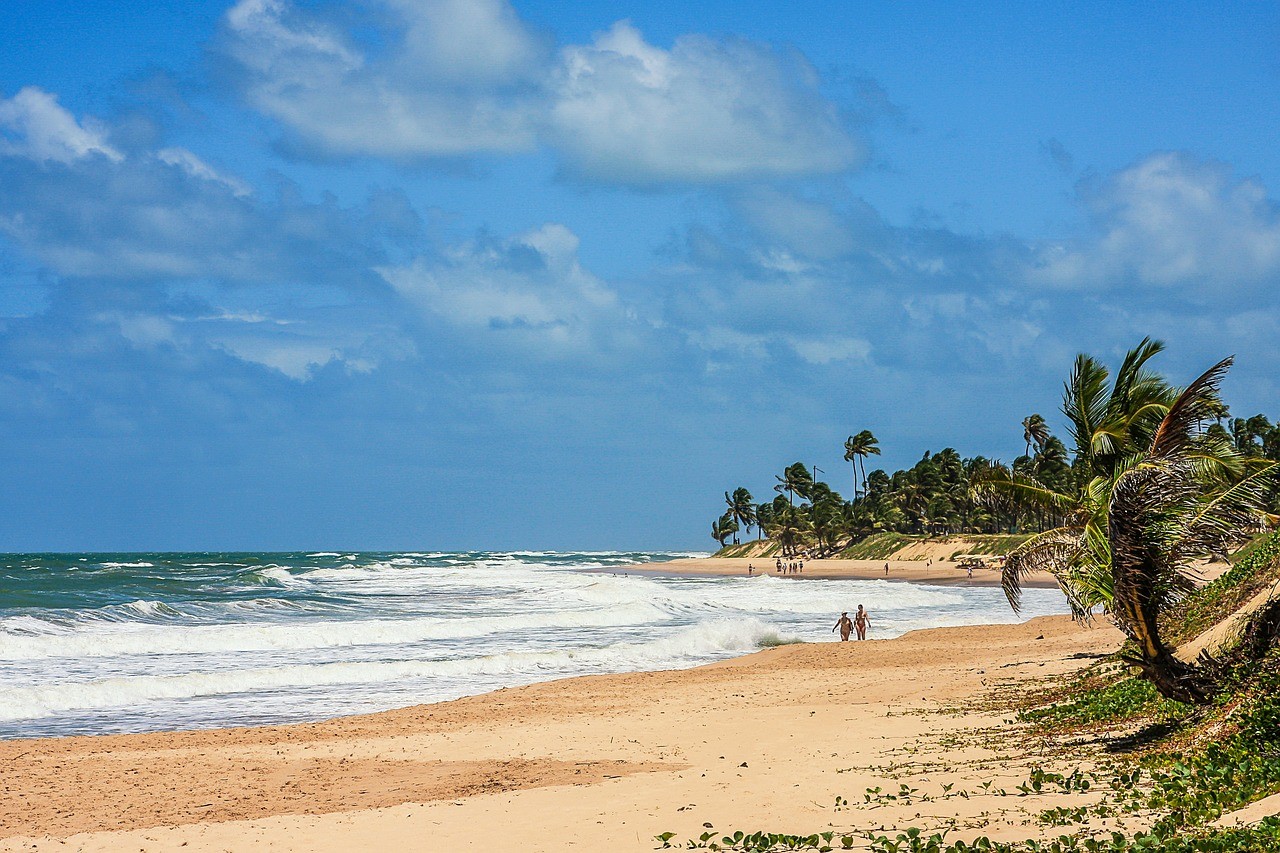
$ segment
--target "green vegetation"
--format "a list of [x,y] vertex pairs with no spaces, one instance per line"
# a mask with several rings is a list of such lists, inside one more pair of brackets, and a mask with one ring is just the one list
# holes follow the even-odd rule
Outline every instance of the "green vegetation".
[[[1042,414],[1030,414],[1021,424],[1025,453],[1009,463],[980,456],[963,457],[953,448],[925,452],[915,465],[891,473],[878,469],[867,472],[867,459],[882,452],[878,440],[868,429],[848,436],[843,447],[852,499],[847,501],[830,484],[819,479],[820,470],[796,461],[775,478],[776,498],[749,508],[742,502],[752,494],[742,486],[725,494],[726,511],[713,529],[713,537],[722,543],[744,529],[775,542],[778,556],[804,554],[815,557],[864,553],[851,550],[872,536],[890,533],[929,537],[982,534],[1055,533],[1040,544],[1051,553],[1063,527],[1079,528],[1075,521],[1106,504],[1096,487],[1128,469],[1133,451],[1146,449],[1179,391],[1146,366],[1164,347],[1147,339],[1128,355],[1110,386],[1110,372],[1095,358],[1081,354],[1065,387],[1063,410],[1074,451],[1054,435]],[[1259,471],[1263,462],[1280,460],[1280,426],[1262,415],[1233,419],[1215,392],[1205,399],[1198,412],[1209,426],[1198,439],[1200,448],[1216,448],[1215,457],[1235,456],[1241,470]],[[868,545],[869,559],[887,556],[878,545]],[[1086,595],[1080,604],[1106,604],[1100,597]],[[1277,508],[1275,491],[1267,489],[1271,508]]]
[[[1240,638],[1189,664],[1173,659],[1172,646],[1236,617],[1241,607],[1280,580],[1280,533],[1251,536],[1276,503],[1272,462],[1264,456],[1280,452],[1280,433],[1256,419],[1203,429],[1200,425],[1226,416],[1216,392],[1230,362],[1223,361],[1181,391],[1142,368],[1160,345],[1146,341],[1127,357],[1113,385],[1102,367],[1081,356],[1064,400],[1077,446],[1069,471],[1076,486],[1057,491],[1025,470],[1001,472],[975,488],[994,504],[1013,496],[1044,509],[1043,519],[1057,525],[1014,548],[1010,599],[1016,602],[1016,577],[1036,563],[1055,572],[1082,614],[1101,604],[1129,637],[1122,652],[1020,700],[1015,720],[988,734],[994,742],[1024,737],[1038,754],[1059,754],[1071,770],[1034,766],[1025,780],[1007,791],[986,780],[977,791],[957,790],[950,783],[936,796],[902,781],[897,790],[868,789],[863,802],[854,806],[837,794],[834,813],[923,803],[952,798],[1088,795],[1080,805],[1046,807],[1038,816],[1039,825],[1069,830],[1056,838],[1006,842],[948,838],[975,829],[953,820],[933,829],[853,829],[806,834],[709,830],[679,845],[691,849],[757,851],[860,849],[880,853],[1094,853],[1280,851],[1280,817],[1266,817],[1248,826],[1219,827],[1220,818],[1280,791],[1280,599],[1268,599],[1245,615]],[[1247,543],[1224,575],[1199,590],[1187,582],[1192,558],[1222,554],[1231,543]],[[901,531],[886,531],[856,543],[868,554],[896,550],[913,540]],[[1023,425],[1029,447],[1046,439],[1043,423],[1030,417]],[[674,834],[657,836],[658,847],[673,847]],[[868,495],[875,494],[874,474],[868,477]]]
[[715,552],[714,556],[727,558],[764,557],[772,556],[779,551],[779,544],[771,542],[747,542],[734,545],[727,545]]
[[1025,722],[1038,723],[1057,728],[1083,728],[1099,724],[1114,724],[1139,720],[1172,723],[1186,718],[1191,710],[1191,706],[1161,697],[1149,680],[1126,676],[1114,681],[1107,679],[1095,680],[1092,689],[1080,691],[1077,683],[1062,700],[1019,712],[1019,719]]
[[871,535],[844,549],[838,554],[838,558],[849,559],[886,559],[897,551],[915,542],[920,541],[920,537],[916,537],[905,534],[886,532]]
[[[1169,717],[1182,723],[1139,753],[1111,760],[1092,772],[1077,768],[1062,773],[1035,766],[1025,780],[1010,790],[993,788],[988,781],[979,790],[965,791],[946,785],[941,796],[926,796],[905,782],[892,794],[869,788],[862,805],[871,810],[890,802],[914,805],[954,797],[990,796],[1034,799],[1042,795],[1091,794],[1085,806],[1057,806],[1040,812],[1040,825],[1070,828],[1070,832],[1051,839],[1001,843],[985,838],[949,841],[958,826],[930,832],[914,827],[888,834],[881,830],[831,830],[816,834],[791,834],[760,831],[723,833],[704,823],[707,831],[678,845],[689,849],[768,852],[796,850],[826,851],[856,849],[882,853],[972,853],[979,850],[997,853],[1102,853],[1246,851],[1280,851],[1280,817],[1267,817],[1250,826],[1223,828],[1214,825],[1222,816],[1280,791],[1280,661],[1270,658],[1235,672],[1221,703],[1202,716],[1189,715],[1190,706],[1175,706],[1157,694],[1150,683],[1113,669],[1090,674],[1087,688],[1070,700],[1023,712],[1020,717],[1034,724],[1027,734],[1040,737],[1141,718]],[[1128,817],[1141,817],[1147,828],[1129,834],[1109,828],[1103,822],[1122,825]],[[675,847],[673,832],[655,837],[659,849]],[[859,808],[837,795],[835,812]]]
[[[886,559],[912,544],[936,541],[929,537],[900,533],[882,532],[873,534],[850,545],[832,556],[841,559],[858,559],[873,560]],[[957,548],[949,555],[952,559],[963,554],[1004,555],[1027,540],[1028,534],[979,534],[967,533],[959,536],[964,542],[957,542]],[[719,556],[730,556],[727,552]]]
[[1179,613],[1166,616],[1167,629],[1172,642],[1179,643],[1189,640],[1236,611],[1245,603],[1266,588],[1280,579],[1280,533],[1270,533],[1253,539],[1233,560],[1233,567],[1217,579],[1193,593]]
[[1194,558],[1224,554],[1264,523],[1267,507],[1275,501],[1277,463],[1257,460],[1236,446],[1224,430],[1205,429],[1203,425],[1226,413],[1218,389],[1233,361],[1225,358],[1180,391],[1146,366],[1164,347],[1146,338],[1126,356],[1115,376],[1095,358],[1081,354],[1064,389],[1062,411],[1069,421],[1075,448],[1070,481],[1055,484],[1038,478],[1033,473],[1000,472],[978,486],[978,492],[996,500],[1017,499],[1040,507],[1055,524],[1009,554],[1001,578],[1011,605],[1019,608],[1021,576],[1037,570],[1055,574],[1076,615],[1083,617],[1102,607],[1132,641],[1127,659],[1168,698],[1202,705],[1211,701],[1219,686],[1208,665],[1183,661],[1174,655],[1160,626],[1194,587],[1189,569]]

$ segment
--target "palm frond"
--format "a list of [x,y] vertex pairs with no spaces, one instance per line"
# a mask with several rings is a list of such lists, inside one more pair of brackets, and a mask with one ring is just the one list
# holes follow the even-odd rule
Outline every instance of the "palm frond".
[[1081,532],[1080,528],[1060,527],[1038,534],[1011,551],[1007,556],[1002,570],[1001,581],[1002,588],[1011,607],[1016,612],[1020,612],[1022,593],[1021,581],[1026,575],[1039,571],[1049,572],[1056,577],[1067,567],[1081,546]]
[[989,506],[998,502],[1003,498],[1014,497],[1029,505],[1048,510],[1061,514],[1068,514],[1075,508],[1077,501],[1069,495],[1053,490],[1032,477],[1011,472],[1006,469],[991,469],[984,479],[972,486],[972,492],[977,499]]
[[1222,552],[1245,532],[1254,532],[1268,523],[1263,507],[1280,474],[1280,464],[1272,462],[1200,504],[1195,513],[1185,522],[1185,533],[1178,549],[1179,559],[1188,560],[1205,554]]
[[1147,455],[1153,458],[1163,458],[1186,448],[1192,441],[1198,429],[1199,423],[1212,418],[1218,401],[1218,390],[1227,372],[1233,363],[1234,357],[1226,357],[1196,379],[1181,393],[1162,420],[1152,439]]
[[1089,456],[1095,429],[1106,420],[1109,372],[1101,363],[1089,356],[1080,353],[1076,359],[1070,377],[1064,385],[1062,411],[1070,423],[1069,431],[1074,441],[1077,455]]

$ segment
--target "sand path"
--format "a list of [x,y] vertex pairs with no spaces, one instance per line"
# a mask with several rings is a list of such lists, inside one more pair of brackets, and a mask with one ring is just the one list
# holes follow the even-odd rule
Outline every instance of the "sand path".
[[[979,794],[983,781],[1011,788],[1025,776],[1032,757],[1001,752],[1008,741],[974,743],[956,735],[1000,723],[1000,716],[970,701],[998,683],[1075,670],[1085,657],[1114,650],[1120,639],[1114,628],[1076,626],[1064,617],[1047,617],[1021,625],[935,629],[885,641],[792,645],[693,670],[585,677],[518,688],[452,702],[314,724],[252,729],[2,742],[1,850],[652,850],[654,834],[668,830],[695,837],[706,820],[720,829],[803,831],[922,825],[989,812],[984,832],[1009,839],[1035,834],[1029,813],[1056,803]],[[834,808],[837,795],[859,805],[868,786],[896,789],[903,780],[879,768],[898,763],[909,784],[937,795],[945,781],[976,795],[877,807]],[[972,709],[961,715],[938,712],[958,705]]]

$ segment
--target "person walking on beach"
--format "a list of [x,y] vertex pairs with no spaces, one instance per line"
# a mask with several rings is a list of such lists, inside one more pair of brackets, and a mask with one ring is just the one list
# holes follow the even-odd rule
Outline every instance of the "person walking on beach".
[[888,576],[889,574],[889,564],[890,563],[886,562],[884,568],[885,575]]
[[833,632],[839,629],[840,635],[841,642],[849,641],[851,631],[853,624],[849,617],[847,612],[843,612],[839,620],[833,628]]
[[854,618],[854,624],[857,634],[859,640],[866,640],[867,629],[870,625],[869,614],[860,603]]

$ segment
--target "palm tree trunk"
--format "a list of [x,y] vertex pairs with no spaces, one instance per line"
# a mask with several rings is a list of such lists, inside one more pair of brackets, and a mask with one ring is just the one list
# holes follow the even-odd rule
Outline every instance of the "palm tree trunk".
[[1122,616],[1121,625],[1135,642],[1139,650],[1139,656],[1126,656],[1126,661],[1138,667],[1146,679],[1151,681],[1161,695],[1167,698],[1190,704],[1203,705],[1209,703],[1216,692],[1216,686],[1210,676],[1202,668],[1178,659],[1160,638],[1155,615],[1131,597],[1117,595],[1118,615]]

